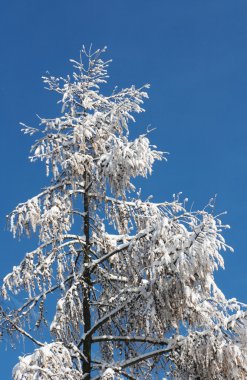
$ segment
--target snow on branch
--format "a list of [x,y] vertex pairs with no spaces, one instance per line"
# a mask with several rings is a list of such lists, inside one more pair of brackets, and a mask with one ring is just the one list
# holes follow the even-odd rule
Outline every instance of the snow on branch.
[[34,353],[20,358],[20,362],[14,367],[13,372],[13,380],[46,380],[50,379],[59,380],[77,380],[81,379],[80,372],[73,368],[73,364],[69,350],[65,347],[59,342],[48,344],[43,347],[39,349],[36,349]]

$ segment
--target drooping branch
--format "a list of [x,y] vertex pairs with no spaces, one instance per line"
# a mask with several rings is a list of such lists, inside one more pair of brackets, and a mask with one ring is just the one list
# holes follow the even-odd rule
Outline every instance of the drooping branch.
[[115,255],[129,248],[134,242],[139,240],[145,237],[149,234],[151,234],[154,230],[154,228],[151,229],[147,230],[145,230],[140,232],[129,241],[126,243],[120,245],[115,249],[113,251],[109,252],[98,259],[97,260],[93,260],[92,264],[90,266],[90,270],[93,272],[97,266],[110,258]]
[[17,331],[23,336],[24,336],[30,340],[37,345],[41,347],[45,345],[36,339],[30,334],[25,330],[19,326],[18,325],[18,324],[13,321],[6,313],[2,312],[3,316],[8,323]]

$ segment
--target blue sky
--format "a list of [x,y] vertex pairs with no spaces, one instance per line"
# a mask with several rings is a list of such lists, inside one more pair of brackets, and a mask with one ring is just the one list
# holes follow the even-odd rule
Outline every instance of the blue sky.
[[[97,48],[108,45],[107,57],[114,59],[110,67],[110,87],[118,84],[120,88],[128,85],[150,83],[150,99],[146,104],[146,113],[138,120],[135,127],[141,133],[145,132],[147,125],[157,128],[149,138],[162,150],[170,152],[168,163],[157,163],[152,178],[141,182],[144,194],[153,194],[158,201],[171,199],[172,194],[182,191],[194,208],[201,208],[217,193],[217,212],[228,211],[224,219],[233,228],[225,234],[227,240],[235,249],[235,254],[225,253],[226,270],[217,274],[218,282],[228,297],[236,297],[247,303],[246,287],[247,283],[246,269],[247,263],[246,251],[247,215],[247,130],[247,20],[247,0],[123,0],[69,0],[2,0],[0,7],[0,102],[1,106],[0,121],[1,186],[0,233],[1,240],[0,263],[0,277],[4,276],[22,257],[24,252],[35,244],[32,240],[23,239],[18,243],[5,229],[5,215],[13,209],[16,204],[35,194],[46,181],[44,170],[41,166],[29,163],[27,158],[32,139],[21,134],[19,120],[37,126],[36,114],[47,117],[56,115],[56,99],[42,88],[41,76],[48,70],[55,75],[66,75],[70,69],[68,58],[77,58],[82,44],[89,46],[91,42]],[[21,344],[16,352],[6,351],[4,345],[0,348],[1,362],[1,379],[10,379],[11,367],[25,347]]]

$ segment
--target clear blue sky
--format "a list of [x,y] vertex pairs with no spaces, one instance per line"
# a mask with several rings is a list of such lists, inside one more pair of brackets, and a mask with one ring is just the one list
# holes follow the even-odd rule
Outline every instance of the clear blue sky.
[[[77,58],[80,47],[92,43],[97,48],[107,45],[113,62],[110,68],[110,83],[112,87],[117,84],[121,87],[133,84],[151,83],[150,99],[146,104],[147,112],[136,125],[142,134],[149,123],[156,128],[150,138],[161,150],[170,151],[169,162],[157,164],[152,178],[142,184],[145,193],[151,193],[159,200],[171,199],[172,194],[180,191],[194,203],[194,208],[203,207],[212,196],[217,193],[217,211],[228,210],[228,215],[223,219],[233,227],[226,235],[227,240],[235,249],[235,254],[225,253],[226,271],[217,274],[218,281],[228,297],[237,297],[247,303],[246,248],[247,220],[247,106],[247,0],[126,0],[122,1],[110,0],[1,0],[0,11],[0,98],[1,110],[0,115],[1,137],[0,145],[1,163],[0,276],[6,274],[22,257],[24,252],[35,244],[32,240],[14,241],[5,228],[5,215],[13,209],[16,204],[35,194],[46,181],[43,168],[36,164],[29,164],[27,157],[32,140],[20,133],[19,120],[37,126],[36,113],[42,116],[55,116],[55,98],[43,90],[40,78],[48,69],[52,74],[65,75],[69,69],[68,58]],[[4,346],[0,349],[1,359],[0,379],[10,380],[11,367],[25,347],[19,346],[16,352],[6,351]]]

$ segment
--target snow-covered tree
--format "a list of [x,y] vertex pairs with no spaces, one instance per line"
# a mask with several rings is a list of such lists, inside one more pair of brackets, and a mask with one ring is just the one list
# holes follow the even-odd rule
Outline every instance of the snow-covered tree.
[[[143,112],[143,100],[147,97],[146,86],[115,90],[107,97],[100,89],[107,80],[108,61],[101,60],[105,49],[93,51],[82,48],[79,62],[72,60],[74,71],[72,77],[58,78],[51,76],[43,78],[47,88],[60,96],[61,114],[55,118],[41,118],[39,129],[23,125],[25,134],[40,134],[32,148],[31,161],[42,160],[51,184],[26,202],[19,204],[7,218],[14,236],[38,234],[39,247],[25,254],[22,261],[3,280],[0,324],[3,335],[22,336],[37,345],[33,353],[20,358],[13,370],[13,380],[142,379],[167,379],[234,380],[247,378],[247,359],[246,308],[235,299],[227,300],[215,283],[213,272],[224,265],[221,252],[228,248],[222,236],[222,230],[227,228],[212,211],[212,202],[203,211],[187,211],[180,196],[174,196],[170,202],[156,203],[142,199],[132,183],[133,177],[150,175],[154,161],[166,157],[151,144],[145,133],[134,140],[129,140],[129,126],[135,123],[134,115]],[[13,293],[18,298],[18,306],[13,307]]]

